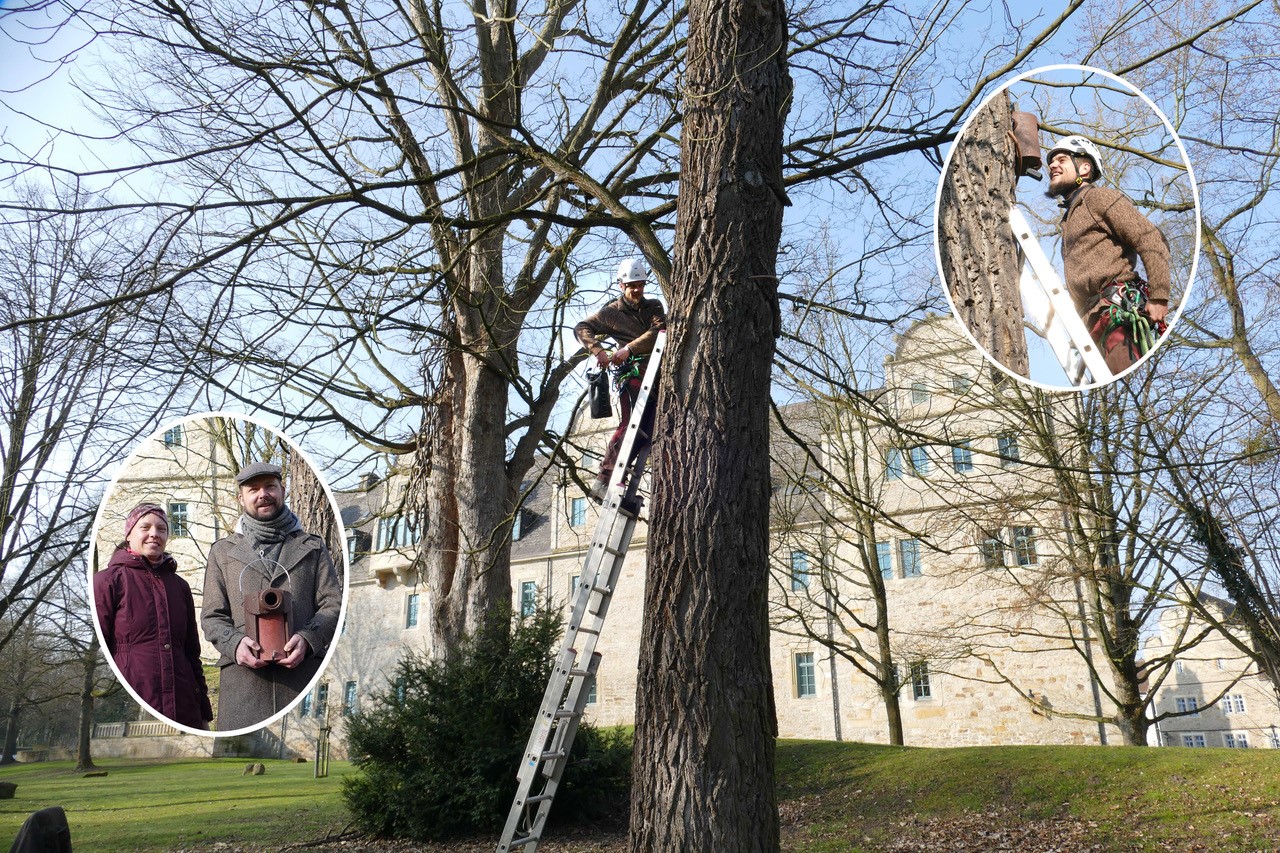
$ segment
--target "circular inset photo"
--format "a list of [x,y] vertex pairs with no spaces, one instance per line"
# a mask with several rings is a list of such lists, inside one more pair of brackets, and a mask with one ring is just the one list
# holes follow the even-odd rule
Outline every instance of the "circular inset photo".
[[116,475],[96,516],[90,571],[96,629],[113,671],[135,700],[156,717],[188,733],[234,735],[251,732],[281,717],[312,688],[332,653],[346,602],[343,530],[334,497],[302,450],[283,434],[242,415],[207,413],[168,423],[134,450]]
[[1106,384],[1136,368],[1165,340],[1193,281],[1199,246],[1199,202],[1191,164],[1169,120],[1149,98],[1118,76],[1086,66],[1056,65],[1025,72],[1002,86],[969,117],[948,154],[938,189],[935,217],[935,254],[949,302],[964,331],[995,365],[1016,378],[1051,389],[1081,389]]

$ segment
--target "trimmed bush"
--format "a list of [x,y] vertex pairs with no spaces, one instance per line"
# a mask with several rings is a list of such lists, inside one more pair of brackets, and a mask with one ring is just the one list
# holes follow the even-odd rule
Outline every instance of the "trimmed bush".
[[[516,774],[548,681],[561,630],[559,615],[545,610],[520,621],[497,620],[499,627],[470,638],[448,663],[419,654],[408,655],[399,663],[391,690],[375,696],[367,708],[348,720],[348,746],[360,772],[344,780],[343,796],[360,829],[379,835],[430,841],[469,833],[501,831],[516,790]],[[629,798],[631,738],[620,732],[598,730],[584,724],[579,730],[551,815],[556,820],[624,813]]]

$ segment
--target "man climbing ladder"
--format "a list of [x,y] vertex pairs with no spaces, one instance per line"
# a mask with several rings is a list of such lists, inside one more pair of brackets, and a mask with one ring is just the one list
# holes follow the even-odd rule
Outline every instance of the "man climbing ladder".
[[[620,262],[616,279],[622,295],[576,325],[573,333],[601,368],[611,365],[619,369],[617,384],[620,408],[620,425],[611,438],[591,493],[596,502],[602,500],[608,488],[618,458],[626,427],[639,392],[644,365],[653,349],[659,333],[665,329],[665,313],[660,300],[645,298],[644,291],[648,273],[643,261],[637,257]],[[652,432],[653,407],[651,399],[639,428],[646,443]],[[621,345],[611,356],[600,342],[601,338],[612,338]]]
[[[1169,247],[1163,235],[1120,191],[1095,185],[1103,178],[1098,148],[1084,136],[1072,135],[1061,140],[1047,152],[1050,197],[1058,197],[1063,210],[1061,251],[1066,283],[1079,313],[1095,342],[1101,347],[1111,373],[1119,374],[1146,354],[1164,330],[1170,295]],[[1146,282],[1137,274],[1136,265],[1139,256],[1148,278]]]
[[[620,427],[621,437],[615,459],[625,460],[606,487],[604,501],[593,538],[587,550],[571,614],[568,620],[560,650],[517,775],[518,789],[497,849],[498,853],[536,850],[571,749],[601,657],[596,648],[643,503],[640,484],[648,459],[648,438],[639,430],[656,385],[667,333],[658,330],[643,373],[639,380],[631,414]],[[624,482],[622,468],[630,468]]]

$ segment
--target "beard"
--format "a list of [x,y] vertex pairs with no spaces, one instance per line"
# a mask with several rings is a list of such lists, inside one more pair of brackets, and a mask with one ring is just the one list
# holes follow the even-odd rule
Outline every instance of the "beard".
[[259,521],[269,521],[277,517],[283,509],[283,503],[271,501],[256,503],[248,513],[250,516]]

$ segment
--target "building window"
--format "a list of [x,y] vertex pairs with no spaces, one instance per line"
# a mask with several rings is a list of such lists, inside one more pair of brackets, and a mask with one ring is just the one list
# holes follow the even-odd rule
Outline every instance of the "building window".
[[407,691],[404,679],[400,677],[394,681],[394,694],[397,704],[403,705],[406,699]]
[[408,596],[407,601],[406,618],[405,629],[412,628],[418,626],[419,614],[419,607],[420,597],[418,593],[413,593]]
[[569,582],[569,599],[571,606],[576,600],[581,575],[571,575]]
[[570,518],[570,525],[573,527],[580,527],[585,523],[586,517],[586,497],[578,497],[572,499],[571,503]]
[[1198,699],[1195,697],[1176,697],[1175,702],[1176,710],[1180,713],[1184,713],[1190,716],[1199,716],[1198,709]]
[[1184,734],[1182,737],[1183,746],[1194,748],[1206,748],[1206,741],[1203,734]]
[[796,694],[798,698],[807,698],[816,696],[816,675],[814,663],[814,656],[812,652],[796,653],[794,657],[795,663]]
[[899,560],[903,578],[920,577],[922,573],[920,559],[920,544],[918,540],[913,539],[899,540]]
[[356,681],[347,681],[345,685],[343,701],[342,714],[345,718],[351,716],[355,711],[357,695]]
[[1034,527],[1014,527],[1013,532],[1013,547],[1017,566],[1029,566],[1038,564]]
[[925,383],[921,382],[913,382],[911,386],[911,400],[913,404],[918,404],[926,402],[929,398],[929,394]]
[[790,567],[791,587],[792,591],[806,590],[809,586],[810,578],[808,560],[808,555],[802,551],[792,551],[790,557]]
[[511,535],[512,541],[519,541],[522,535],[523,520],[524,510],[517,508],[513,514],[511,528]]
[[894,576],[892,564],[892,550],[890,541],[882,541],[876,543],[876,561],[883,579],[893,579]]
[[537,604],[537,586],[535,581],[523,581],[520,587],[520,612],[521,616],[530,616],[535,613]]
[[170,502],[167,507],[168,522],[171,537],[190,537],[188,509],[188,503],[174,503]]
[[1003,540],[998,536],[991,536],[978,544],[982,558],[984,569],[999,569],[1005,567],[1005,546]]
[[1244,733],[1233,733],[1229,732],[1224,734],[1224,745],[1228,748],[1232,748],[1245,749],[1249,747],[1246,734]]
[[598,676],[591,679],[586,698],[586,705],[593,705],[598,703],[598,694],[597,690],[598,680]]
[[1224,713],[1231,713],[1242,714],[1246,713],[1245,697],[1241,694],[1232,694],[1225,696],[1222,705],[1222,709]]
[[1002,467],[1013,467],[1020,464],[1020,449],[1017,435],[1013,433],[1005,433],[998,436],[998,453]]
[[350,531],[345,540],[348,565],[354,564],[357,553],[357,536],[355,531]]
[[182,447],[184,442],[183,426],[180,424],[172,427],[165,431],[163,438],[163,442],[166,447]]
[[314,711],[314,717],[322,719],[326,717],[327,711],[327,703],[329,687],[328,683],[324,682],[317,687],[316,694],[316,699]]
[[416,544],[420,538],[416,519],[410,515],[399,515],[392,517],[378,518],[376,533],[375,550],[380,551],[389,550],[393,548],[405,548]]
[[897,448],[889,448],[886,453],[885,458],[885,480],[901,480],[903,477],[903,463],[901,450]]
[[931,688],[927,661],[919,661],[911,664],[910,668],[913,696],[915,700],[926,700],[932,698]]
[[973,467],[972,457],[971,442],[967,440],[953,446],[951,451],[953,468],[955,472],[962,473],[972,471]]
[[1180,674],[1184,673],[1184,666],[1183,661],[1179,660],[1175,662],[1175,673]]
[[952,374],[952,391],[957,394],[962,394],[968,391],[972,385],[972,380],[969,376],[962,374]]
[[299,716],[304,718],[308,716],[311,710],[312,702],[312,693],[308,692],[303,698],[301,705],[300,704]]
[[922,445],[910,448],[910,459],[913,473],[918,476],[924,476],[929,473],[931,463],[929,459],[926,447]]

